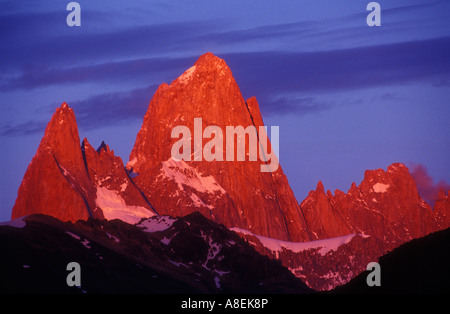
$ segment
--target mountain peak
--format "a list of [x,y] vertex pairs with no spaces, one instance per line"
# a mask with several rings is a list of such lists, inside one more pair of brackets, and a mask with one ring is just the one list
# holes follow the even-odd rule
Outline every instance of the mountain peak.
[[[198,60],[180,76],[172,83],[179,83],[182,85],[193,85],[191,84],[199,85],[208,84],[213,81],[216,81],[220,78],[225,78],[225,81],[235,81],[232,78],[232,73],[230,69],[224,60],[218,57],[211,53],[207,53],[201,56],[200,56]],[[166,88],[162,85],[162,89]]]
[[102,141],[101,145],[97,148],[97,152],[100,153],[103,149],[106,152],[110,152],[110,149],[108,145],[103,141]]
[[364,180],[369,181],[378,181],[382,178],[395,177],[401,175],[407,175],[409,174],[409,170],[404,164],[400,163],[393,163],[387,167],[387,171],[381,168],[373,170],[366,170],[364,176]]
[[73,109],[65,102],[63,102],[60,107],[56,108],[55,113],[56,114],[61,115],[74,116]]
[[65,101],[64,101],[60,107],[60,109],[71,109]]
[[58,119],[58,125],[62,125],[65,123],[70,122],[74,122],[75,118],[74,112],[73,111],[71,107],[65,102],[63,102],[61,106],[55,110],[55,114],[53,116],[57,121]]
[[393,173],[401,171],[404,172],[409,172],[408,168],[403,164],[401,163],[394,163],[390,165],[389,165],[387,169],[388,174],[389,173]]
[[[210,52],[201,56],[194,64],[168,86],[162,84],[155,93],[150,103],[126,167],[139,175],[132,180],[161,215],[182,216],[196,210],[208,217],[229,227],[251,228],[252,232],[285,240],[310,240],[306,225],[301,215],[299,205],[280,166],[276,174],[260,172],[262,161],[255,160],[210,162],[203,158],[194,162],[187,161],[175,162],[171,154],[173,146],[177,141],[171,134],[175,126],[184,126],[191,131],[195,129],[194,119],[201,119],[202,132],[209,126],[215,126],[225,131],[228,126],[254,127],[258,128],[264,124],[255,98],[250,98],[246,103],[229,67],[224,61]],[[208,182],[207,189],[194,182]],[[236,148],[238,139],[233,139]],[[272,147],[269,140],[266,147]],[[206,139],[201,145],[206,146]],[[262,199],[259,195],[266,195]]]
[[90,146],[90,144],[87,138],[85,136],[84,139],[82,141],[81,146],[82,150],[89,146]]
[[198,60],[194,64],[193,68],[195,68],[200,77],[207,79],[211,79],[224,78],[227,80],[234,80],[231,70],[225,61],[211,53],[207,53],[201,56],[200,56]]
[[228,67],[225,61],[222,59],[216,56],[212,53],[211,52],[207,52],[198,58],[198,59],[195,63],[196,66],[200,66],[212,68],[217,68]]
[[89,144],[85,138],[81,147],[75,115],[72,109],[64,102],[54,113],[47,127],[38,149],[25,174],[18,192],[18,196],[12,212],[12,218],[35,213],[49,214],[59,219],[75,221],[79,219],[85,219],[94,214],[95,210],[94,190],[90,183],[83,156],[83,151]]
[[316,192],[319,192],[323,194],[325,193],[323,184],[321,180],[319,180],[316,187]]
[[65,102],[58,108],[57,108],[46,128],[45,133],[40,145],[39,150],[51,151],[55,158],[59,160],[71,160],[75,163],[81,161],[80,141],[76,119],[73,110]]

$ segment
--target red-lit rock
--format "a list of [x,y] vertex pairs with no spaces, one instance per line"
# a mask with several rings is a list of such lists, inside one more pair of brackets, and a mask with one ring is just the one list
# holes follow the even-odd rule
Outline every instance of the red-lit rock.
[[102,213],[95,204],[95,189],[88,176],[82,154],[75,115],[65,102],[57,109],[47,127],[38,149],[27,170],[20,186],[15,204],[12,211],[12,219],[22,216],[37,213],[47,214],[62,220],[68,220],[75,221],[79,219],[86,219],[90,216],[102,217]]
[[[326,195],[320,182],[316,191],[311,191],[307,198],[302,202],[301,206],[306,218],[308,225],[312,232],[318,234],[318,238],[343,235],[351,232],[362,233],[387,239],[388,242],[398,243],[422,236],[438,229],[437,223],[430,206],[419,196],[416,185],[407,167],[400,163],[396,163],[389,166],[387,171],[380,169],[366,171],[364,179],[358,187],[353,183],[347,194],[337,191],[335,197],[330,194]],[[324,233],[325,229],[329,233]]]
[[96,151],[85,138],[82,143],[82,149],[85,159],[90,179],[96,189],[96,205],[101,208],[105,218],[110,219],[118,218],[130,223],[136,223],[142,218],[153,216],[154,212],[145,198],[134,184],[126,172],[122,159],[114,154],[103,141],[100,146]]
[[450,227],[450,201],[449,199],[450,191],[447,191],[447,195],[442,189],[439,193],[438,198],[435,202],[433,209],[433,215],[436,220],[439,229],[445,229]]
[[163,84],[159,87],[150,103],[127,165],[128,170],[140,174],[133,180],[160,214],[182,216],[194,211],[199,211],[205,216],[230,227],[244,227],[256,233],[281,239],[300,241],[310,239],[301,211],[281,167],[274,172],[261,172],[261,161],[196,161],[175,161],[171,156],[172,145],[178,140],[171,138],[172,129],[179,125],[187,126],[193,134],[194,128],[194,118],[202,118],[202,131],[209,125],[219,126],[225,135],[226,126],[258,127],[263,125],[262,119],[255,97],[245,101],[231,72],[225,61],[208,53],[201,56],[195,64],[169,85]]
[[131,223],[138,222],[141,218],[153,216],[154,213],[150,205],[129,177],[120,158],[115,155],[104,142],[96,152],[85,138],[80,148],[80,142],[76,120],[72,109],[65,103],[57,109],[48,125],[41,143],[26,172],[18,192],[18,196],[11,215],[12,219],[36,213],[46,214],[64,221],[86,220],[88,217],[113,219],[118,218]]
[[[96,150],[85,139],[81,145],[74,113],[65,103],[57,109],[48,125],[40,145],[24,176],[12,213],[12,219],[39,212],[64,220],[74,221],[90,217],[111,219],[118,218],[132,224],[157,212],[161,215],[184,216],[195,211],[230,228],[240,228],[260,252],[278,259],[295,274],[306,281],[310,286],[318,290],[329,289],[346,282],[364,270],[368,262],[377,260],[380,256],[406,242],[450,226],[450,203],[448,195],[441,191],[433,209],[419,196],[416,184],[407,167],[399,163],[392,164],[387,169],[367,170],[360,185],[353,183],[347,193],[337,190],[333,193],[325,191],[321,181],[299,206],[280,165],[275,172],[262,172],[260,157],[255,161],[208,161],[204,160],[176,161],[171,154],[172,146],[180,139],[170,136],[175,126],[186,126],[195,138],[194,118],[202,118],[202,131],[209,126],[218,126],[225,134],[226,126],[259,127],[264,126],[258,103],[254,97],[245,101],[229,68],[224,61],[209,53],[200,57],[194,65],[169,85],[164,83],[159,87],[149,105],[125,170],[122,160],[104,143]],[[316,243],[297,243],[325,239],[331,245],[340,244],[322,254]],[[293,251],[280,246],[280,240],[288,241],[287,246],[313,248]],[[277,250],[270,249],[263,243],[271,243]],[[269,140],[266,153],[273,151]],[[263,134],[258,132],[258,148]],[[203,139],[204,146],[210,139]],[[247,144],[245,154],[250,152]]]

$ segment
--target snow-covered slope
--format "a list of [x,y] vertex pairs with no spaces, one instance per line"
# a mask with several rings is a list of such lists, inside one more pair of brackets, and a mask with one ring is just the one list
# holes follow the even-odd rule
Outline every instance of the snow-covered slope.
[[[311,241],[305,242],[294,242],[284,241],[259,235],[254,234],[247,230],[240,228],[231,228],[230,230],[234,231],[243,235],[248,235],[256,237],[263,246],[271,251],[276,254],[283,251],[283,249],[291,251],[295,253],[310,250],[317,250],[318,253],[323,256],[331,251],[335,251],[341,246],[350,242],[356,234],[351,234],[343,236],[320,240]],[[358,235],[364,237],[368,237],[370,236],[364,235]]]

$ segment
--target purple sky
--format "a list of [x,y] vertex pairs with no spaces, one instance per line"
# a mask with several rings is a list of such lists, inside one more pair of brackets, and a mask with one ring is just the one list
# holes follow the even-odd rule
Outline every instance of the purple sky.
[[192,65],[201,54],[209,51],[224,59],[231,68],[245,98],[257,96],[265,124],[280,126],[280,162],[300,203],[321,179],[326,189],[347,191],[353,181],[359,184],[366,169],[386,168],[392,162],[402,162],[429,175],[425,181],[441,185],[450,182],[450,102],[450,42],[449,1],[380,1],[382,27],[367,27],[367,1],[304,0],[198,1],[81,1],[81,27],[67,27],[66,21],[68,1],[25,1],[3,0],[0,4],[0,139],[3,150],[1,154],[1,194],[0,221],[9,219],[20,183],[55,108],[65,101],[75,110],[81,138],[87,137],[95,147],[105,140],[126,163],[151,97],[161,82],[169,83]]

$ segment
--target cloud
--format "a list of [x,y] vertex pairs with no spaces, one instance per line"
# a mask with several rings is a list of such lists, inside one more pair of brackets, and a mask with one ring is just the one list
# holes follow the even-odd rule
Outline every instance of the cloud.
[[435,183],[433,178],[429,174],[426,167],[421,164],[413,164],[409,167],[411,167],[411,173],[416,183],[419,194],[428,204],[434,205],[434,203],[437,199],[440,191],[444,191],[447,192],[450,188],[450,184],[442,180],[436,183]]
[[116,62],[111,62],[98,64],[87,66],[78,66],[66,68],[57,68],[43,65],[33,66],[27,66],[22,69],[22,73],[18,76],[9,80],[0,77],[0,90],[8,91],[19,89],[31,90],[36,88],[57,85],[84,83],[126,82],[128,84],[131,82],[143,83],[159,74],[162,78],[167,73],[172,73],[187,66],[192,61],[191,58],[145,58]]
[[313,21],[300,21],[302,22],[267,25],[237,30],[227,30],[221,29],[217,31],[209,31],[206,33],[201,33],[194,39],[199,42],[204,42],[210,45],[223,45],[229,47],[235,45],[244,44],[248,47],[251,44],[258,44],[259,47],[265,47],[269,46],[275,42],[279,45],[283,45],[283,43],[290,42],[289,39],[298,38],[309,36],[316,31],[321,25],[319,22]]
[[[340,16],[331,21],[308,21],[252,27],[245,29],[236,29],[222,22],[202,20],[138,26],[115,27],[100,29],[90,28],[89,20],[105,16],[97,11],[86,11],[83,15],[86,27],[79,32],[68,27],[61,27],[61,12],[52,11],[2,15],[0,22],[0,37],[10,44],[0,50],[0,59],[5,60],[0,77],[0,91],[29,90],[43,87],[82,83],[96,83],[96,89],[107,83],[122,83],[128,86],[142,86],[163,81],[168,77],[174,78],[180,74],[204,52],[211,51],[223,57],[230,66],[246,96],[258,96],[262,109],[269,113],[277,112],[302,114],[328,108],[322,104],[306,102],[311,95],[320,92],[352,90],[411,82],[431,79],[436,86],[446,85],[450,70],[450,38],[444,37],[421,41],[413,41],[391,44],[381,44],[379,38],[383,37],[386,31],[396,33],[398,27],[405,27],[399,21],[391,22],[389,28],[382,28],[378,34],[368,34],[370,28],[355,23],[365,11],[358,15]],[[419,12],[426,6],[434,7],[435,3],[384,10],[392,15],[401,14],[403,9]],[[378,36],[371,46],[356,46],[357,43],[372,41],[373,36]],[[273,51],[274,47],[285,52]],[[337,49],[344,46],[353,48]],[[309,49],[318,51],[304,52]],[[295,97],[285,95],[299,95]]]
[[291,114],[304,115],[308,114],[322,111],[328,109],[330,105],[323,103],[319,102],[312,97],[281,96],[274,99],[274,100],[262,102],[260,106],[262,112],[264,115],[277,114]]
[[80,128],[87,130],[108,126],[114,124],[119,124],[126,123],[130,121],[142,121],[152,96],[157,89],[157,85],[151,85],[144,88],[135,89],[127,91],[112,93],[108,93],[96,95],[83,100],[71,100],[66,102],[72,107],[76,113],[77,122]]
[[8,46],[4,47],[0,50],[0,58],[10,61],[4,64],[3,71],[14,71],[28,64],[58,67],[67,67],[71,65],[108,63],[112,61],[138,59],[145,57],[161,57],[163,51],[165,57],[189,53],[193,49],[199,49],[198,44],[189,40],[205,30],[213,31],[217,27],[210,23],[201,21],[189,22],[181,22],[165,24],[137,26],[115,29],[111,31],[95,31],[89,30],[69,33],[70,27],[60,27],[60,22],[53,21],[52,25],[55,31],[47,30],[50,35],[46,35],[41,32],[30,38],[24,29],[19,26],[17,20],[13,19],[5,25],[18,29],[12,33],[18,35],[10,37],[10,33],[0,34],[3,41],[3,37],[10,38]]
[[[246,97],[257,96],[263,106],[270,103],[275,107],[267,112],[275,111],[281,102],[273,102],[273,99],[287,100],[286,95],[296,94],[301,98],[316,94],[340,91],[349,91],[420,82],[431,85],[440,77],[448,77],[450,73],[450,38],[439,38],[423,41],[417,41],[368,47],[306,53],[282,52],[261,52],[226,54],[222,56],[230,66],[242,90],[247,93]],[[300,106],[306,103],[300,102]],[[323,106],[316,109],[324,109]]]
[[[107,93],[99,94],[81,100],[73,99],[66,102],[74,109],[76,116],[78,127],[87,130],[106,127],[114,124],[116,125],[130,122],[131,121],[142,121],[152,96],[157,89],[157,85],[149,85],[147,87],[112,93]],[[0,136],[17,136],[28,135],[38,133],[43,133],[50,119],[49,117],[47,121],[37,121],[36,119],[18,124],[10,123],[0,127]],[[62,103],[53,103],[49,108],[49,116],[53,113],[55,108],[59,107]]]
[[282,92],[347,90],[396,84],[427,79],[450,74],[450,37],[435,39],[357,48],[306,53],[284,52],[262,52],[229,54],[224,57],[234,70],[235,75],[247,85],[253,80],[253,85],[258,86],[263,90],[273,93]]
[[[317,95],[323,92],[352,90],[430,80],[430,86],[438,78],[447,77],[450,72],[450,38],[439,38],[430,40],[339,50],[306,53],[284,52],[260,52],[219,54],[229,65],[245,97],[256,96],[264,114],[295,114],[302,115],[328,109],[332,105],[319,102],[310,95]],[[45,86],[84,83],[96,84],[96,89],[100,88],[100,95],[84,99],[72,99],[73,105],[82,108],[79,113],[87,115],[81,117],[81,122],[86,121],[85,126],[90,127],[90,120],[102,120],[106,123],[116,123],[119,118],[142,117],[145,110],[129,107],[137,104],[143,108],[148,104],[154,89],[166,78],[174,79],[196,61],[198,55],[173,57],[145,58],[64,68],[37,66],[25,68],[22,74],[13,80],[0,79],[1,90],[20,89],[31,89]],[[143,86],[152,83],[151,87],[109,94],[101,92],[101,86],[113,82],[128,86]],[[12,134],[16,132],[23,132],[13,126],[3,128],[2,134]],[[30,133],[38,129],[28,126],[24,128]],[[390,94],[384,94],[379,97],[395,97]]]
[[32,120],[24,123],[16,124],[9,124],[5,125],[0,128],[0,136],[18,136],[34,134],[40,132],[44,133],[43,132],[45,129],[47,123],[43,121],[36,121]]
[[[381,44],[376,39],[372,46],[354,46],[355,42],[367,37],[368,27],[354,27],[354,20],[342,26],[334,21],[325,23],[314,21],[260,26],[237,30],[229,26],[211,21],[195,21],[105,29],[84,28],[79,33],[67,27],[54,27],[61,22],[61,13],[49,12],[8,15],[0,23],[0,36],[8,41],[9,45],[0,50],[0,59],[5,60],[0,77],[0,91],[28,90],[72,84],[94,84],[97,90],[111,83],[127,86],[141,86],[160,83],[169,77],[173,79],[179,75],[203,53],[209,50],[226,60],[246,97],[256,96],[261,104],[261,110],[269,114],[282,113],[304,114],[325,110],[331,106],[316,102],[312,96],[325,92],[354,90],[422,81],[429,81],[436,86],[446,86],[450,72],[450,37],[446,37],[389,44]],[[96,99],[98,111],[110,109],[103,99],[110,99],[118,105],[115,109],[123,112],[118,104],[131,97],[137,100],[142,98],[121,94],[115,98],[105,93],[102,98]],[[305,48],[315,50],[319,47],[326,47],[324,50],[306,52]],[[15,127],[11,127],[4,132],[13,132]],[[109,119],[114,120],[114,109]],[[340,49],[344,45],[353,48]],[[412,6],[411,10],[422,10]],[[86,15],[87,23],[91,17]]]
[[[404,83],[414,81],[432,79],[434,83],[450,74],[450,38],[438,38],[436,39],[349,49],[303,53],[270,51],[272,52],[257,52],[220,54],[230,66],[241,87],[250,91],[251,95],[268,95],[280,97],[280,94],[316,91],[325,91],[348,90]],[[176,57],[162,57],[140,58],[123,61],[104,62],[93,65],[62,67],[39,65],[23,67],[20,75],[9,79],[3,76],[0,81],[0,90],[28,89],[58,84],[112,81],[135,81],[149,84],[148,79],[151,75],[158,81],[156,74],[168,71],[175,76],[183,72],[187,66],[194,62],[198,55],[185,55]]]

